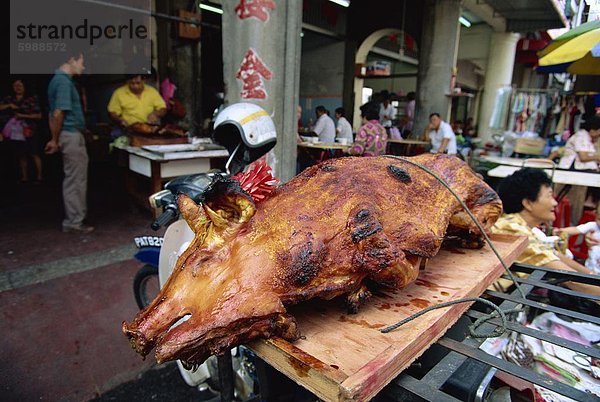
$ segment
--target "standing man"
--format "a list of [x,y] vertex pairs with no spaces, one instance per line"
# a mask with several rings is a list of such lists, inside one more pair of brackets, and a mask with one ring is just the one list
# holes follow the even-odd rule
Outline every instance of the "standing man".
[[115,90],[108,104],[108,111],[111,118],[122,127],[126,127],[136,123],[158,124],[167,111],[165,102],[157,90],[150,86],[145,84],[145,77],[139,74],[135,74],[128,77],[127,83]]
[[332,143],[335,142],[335,137],[336,133],[335,126],[333,119],[328,115],[326,110],[324,106],[317,106],[315,110],[316,112],[317,120],[315,125],[312,131],[319,137],[319,141]]
[[442,120],[439,113],[432,113],[429,117],[430,124],[425,128],[424,133],[425,141],[431,141],[432,146],[431,151],[433,153],[447,153],[454,156],[457,152],[457,146],[455,133],[454,133],[450,124]]
[[335,116],[337,120],[337,126],[336,130],[338,139],[347,139],[347,143],[350,144],[354,141],[352,127],[348,121],[345,117],[345,110],[340,107],[335,110]]
[[395,110],[393,106],[390,102],[390,96],[386,94],[384,96],[382,104],[380,105],[379,116],[379,121],[381,125],[389,131],[392,126],[392,122],[395,117]]
[[81,75],[84,70],[84,55],[80,52],[72,54],[56,71],[48,86],[50,140],[45,147],[45,152],[51,155],[61,150],[63,161],[64,176],[63,185],[63,196],[65,215],[62,225],[63,232],[72,232],[89,233],[95,229],[83,223],[87,212],[87,202],[86,198],[87,186],[88,157],[84,137],[82,133],[85,127],[85,123],[80,96],[73,80],[74,76]]

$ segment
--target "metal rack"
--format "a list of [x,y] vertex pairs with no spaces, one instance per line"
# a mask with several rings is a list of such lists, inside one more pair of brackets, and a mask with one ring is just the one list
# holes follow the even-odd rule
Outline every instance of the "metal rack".
[[[578,401],[598,401],[598,397],[591,395],[528,369],[485,353],[479,347],[484,341],[467,337],[461,343],[445,335],[436,343],[450,353],[443,358],[420,379],[405,373],[401,374],[387,387],[381,393],[382,400],[408,401],[413,400],[442,401],[458,401],[461,400],[443,391],[444,386],[462,365],[469,364],[479,365],[491,379],[498,370],[509,376],[535,384]],[[595,301],[600,300],[600,297],[563,288],[548,282],[557,280],[561,281],[566,280],[583,284],[600,285],[600,278],[594,275],[583,274],[521,264],[515,264],[510,268],[514,272],[530,274],[527,278],[517,279],[528,298],[523,300],[516,291],[509,293],[486,291],[485,294],[490,297],[503,300],[500,306],[504,310],[514,308],[520,304],[536,308],[545,312],[552,312],[576,319],[600,325],[600,318],[548,304],[538,302],[529,298],[533,289],[540,288],[556,291],[562,294]],[[600,349],[576,343],[509,321],[508,330],[533,337],[577,352],[591,357],[600,358]],[[463,315],[471,319],[476,319],[482,316],[481,312],[471,309]],[[481,329],[488,331],[501,324],[499,320],[492,320]],[[479,389],[473,400],[482,400],[484,389]]]

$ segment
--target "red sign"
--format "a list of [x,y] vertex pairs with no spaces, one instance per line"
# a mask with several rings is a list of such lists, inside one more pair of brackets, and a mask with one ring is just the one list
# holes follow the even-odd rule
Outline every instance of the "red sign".
[[245,55],[236,75],[236,79],[241,79],[243,83],[241,94],[242,99],[267,99],[267,94],[264,87],[262,79],[270,80],[273,75],[272,73],[252,48],[250,48]]
[[236,6],[235,11],[239,18],[244,19],[253,17],[265,22],[269,19],[269,11],[275,9],[275,5],[274,1],[270,0],[240,0],[239,4]]

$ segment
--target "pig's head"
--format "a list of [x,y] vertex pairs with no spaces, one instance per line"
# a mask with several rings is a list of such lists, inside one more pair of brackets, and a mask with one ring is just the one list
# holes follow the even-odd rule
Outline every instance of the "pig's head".
[[[194,239],[186,251],[180,256],[170,277],[155,300],[137,315],[131,323],[123,322],[123,330],[135,350],[145,356],[155,345],[157,362],[179,359],[191,364],[199,364],[212,354],[219,354],[231,347],[258,337],[278,335],[288,338],[295,338],[296,328],[294,320],[285,313],[285,309],[276,294],[264,287],[269,278],[264,277],[264,253],[258,253],[247,227],[256,209],[251,197],[243,191],[235,180],[219,180],[200,205],[185,195],[178,196],[178,203],[181,214],[195,234]],[[189,318],[177,326],[171,327],[183,317]]]

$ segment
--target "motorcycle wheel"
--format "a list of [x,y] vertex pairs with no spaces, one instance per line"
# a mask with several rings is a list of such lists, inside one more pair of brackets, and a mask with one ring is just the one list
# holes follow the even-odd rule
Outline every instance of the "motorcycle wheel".
[[160,288],[158,274],[158,267],[146,264],[137,272],[134,278],[133,288],[136,301],[139,308],[142,309],[149,305],[157,295]]

